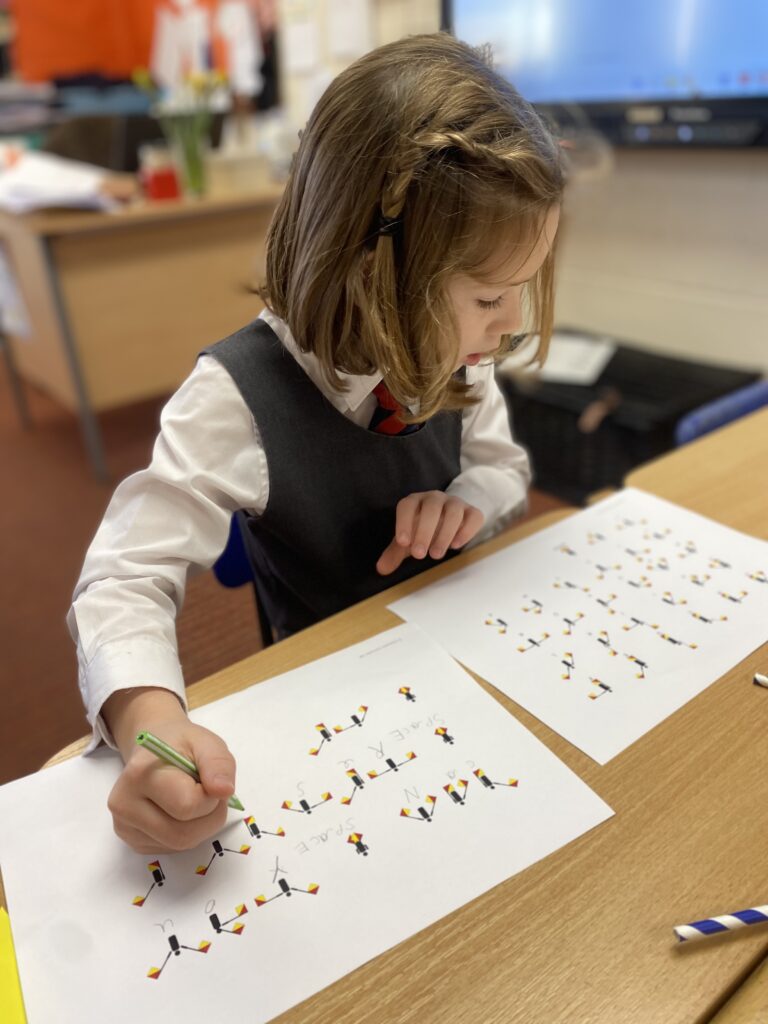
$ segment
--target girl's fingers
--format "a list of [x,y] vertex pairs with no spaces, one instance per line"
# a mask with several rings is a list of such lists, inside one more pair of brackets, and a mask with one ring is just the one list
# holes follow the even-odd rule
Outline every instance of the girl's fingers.
[[412,539],[410,553],[414,558],[421,559],[425,557],[432,541],[436,530],[441,519],[446,499],[445,495],[440,492],[428,492],[422,497]]
[[152,840],[144,833],[122,822],[115,820],[114,825],[115,834],[132,849],[137,853],[145,855],[158,855],[176,852]]
[[459,500],[449,498],[444,505],[441,519],[429,549],[430,556],[434,559],[442,558],[463,523],[467,506]]
[[473,506],[465,505],[465,511],[462,525],[456,534],[450,546],[455,549],[462,547],[472,539],[479,531],[483,525],[485,517],[481,511]]
[[116,815],[121,815],[132,802],[139,802],[145,798],[157,805],[172,818],[181,821],[193,820],[208,814],[218,806],[221,798],[208,795],[203,787],[188,775],[172,765],[165,764],[147,751],[137,750],[126,765],[110,799],[116,806]]
[[159,844],[168,850],[179,851],[193,848],[219,831],[225,825],[227,814],[227,805],[223,801],[210,813],[189,821],[181,821],[173,818],[150,800],[144,799],[132,803],[125,814],[114,819],[123,828],[133,829],[147,837],[147,842],[151,844]]
[[126,834],[126,841],[132,845],[140,840],[136,833],[144,837],[144,845],[175,851],[192,848],[222,828],[227,816],[227,802],[206,795],[202,786],[172,766],[159,765],[153,770],[146,770],[132,761],[126,767],[110,793],[108,804],[118,835]]
[[429,553],[433,559],[441,559],[449,548],[460,548],[473,538],[483,525],[484,516],[478,509],[457,498],[452,498],[439,491],[411,494],[397,503],[395,536],[376,562],[376,569],[382,575],[388,575],[395,571],[409,555],[421,560]]
[[400,500],[396,508],[395,542],[401,546],[407,548],[411,545],[415,521],[423,495],[419,493],[414,493]]
[[395,538],[387,547],[379,558],[376,564],[376,570],[381,575],[388,575],[395,571],[410,553],[410,546],[401,546]]

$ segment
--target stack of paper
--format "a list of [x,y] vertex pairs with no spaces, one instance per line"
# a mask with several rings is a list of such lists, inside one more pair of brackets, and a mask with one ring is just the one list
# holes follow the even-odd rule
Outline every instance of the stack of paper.
[[92,165],[37,152],[24,152],[12,165],[0,171],[0,207],[14,213],[23,213],[42,208],[65,207],[104,209],[114,205],[114,200],[104,194],[101,188],[107,173],[104,169]]
[[538,380],[554,383],[590,386],[597,381],[616,350],[616,343],[611,338],[567,331],[555,331],[552,336],[546,360],[542,366],[538,361],[529,362],[536,349],[539,340],[537,335],[516,350],[500,364],[499,371],[502,375],[516,376],[522,373],[535,374]]

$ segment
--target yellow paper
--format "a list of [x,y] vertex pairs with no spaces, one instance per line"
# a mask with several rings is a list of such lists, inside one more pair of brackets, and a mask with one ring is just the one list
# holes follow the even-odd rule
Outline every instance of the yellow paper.
[[0,907],[0,1020],[5,1024],[25,1024],[26,1020],[23,1005],[9,920],[7,913],[4,908]]

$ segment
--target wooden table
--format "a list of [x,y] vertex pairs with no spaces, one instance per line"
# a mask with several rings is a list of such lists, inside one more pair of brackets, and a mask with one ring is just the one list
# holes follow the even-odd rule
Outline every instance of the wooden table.
[[[765,468],[768,463],[768,407],[637,469],[628,475],[625,484],[640,488],[717,519],[725,524],[765,537],[768,532],[768,482]],[[715,1017],[716,1024],[748,1024],[768,1020],[768,957],[755,969]],[[764,871],[751,898],[761,904],[768,901],[768,881]],[[760,831],[760,822],[765,820],[764,810],[755,804],[758,821],[758,849],[764,849],[765,827]],[[764,673],[768,665],[768,655],[765,646],[758,661]],[[714,902],[715,911],[725,906]],[[763,723],[768,718],[763,711]]]
[[[614,818],[356,971],[278,1019],[285,1024],[407,1024],[691,1024],[710,1020],[768,952],[768,933],[763,927],[686,946],[676,944],[671,926],[766,899],[764,808],[768,807],[768,692],[750,684],[754,671],[768,662],[766,645],[604,767],[597,765],[507,698],[485,687],[616,810]],[[750,490],[768,456],[767,414],[758,414],[726,431],[691,445],[633,474],[629,482],[761,537],[768,537],[767,500],[731,502],[730,490],[712,482],[721,472],[739,494]],[[366,638],[400,621],[385,609],[388,602],[569,514],[558,512],[536,519],[421,577],[379,595],[189,688],[192,705],[197,706]],[[726,447],[730,457],[714,470],[711,456]],[[763,1019],[729,1014],[727,1024]],[[71,756],[77,744],[54,760]]]
[[50,211],[19,216],[0,212],[0,247],[4,247],[15,270],[31,323],[31,336],[11,338],[19,373],[79,416],[86,445],[96,475],[106,479],[107,469],[96,413],[127,403],[172,392],[190,371],[201,348],[229,334],[257,315],[263,303],[248,289],[262,280],[265,233],[283,186],[275,183],[250,193],[235,193],[204,199],[138,203],[116,212]]

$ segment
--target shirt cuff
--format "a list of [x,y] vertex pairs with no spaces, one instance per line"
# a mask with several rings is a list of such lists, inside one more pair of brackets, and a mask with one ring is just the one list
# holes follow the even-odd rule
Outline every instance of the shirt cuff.
[[117,747],[101,713],[102,706],[112,694],[120,690],[147,687],[167,689],[175,694],[186,711],[187,705],[183,675],[175,648],[148,638],[114,642],[101,646],[81,676],[81,687],[88,720],[92,728],[92,736],[84,754],[90,754],[103,742],[113,749]]
[[484,523],[482,528],[466,547],[471,547],[494,536],[516,519],[526,513],[528,505],[527,484],[522,478],[518,480],[511,478],[509,474],[489,466],[477,466],[457,476],[446,489],[447,494],[456,497],[477,508],[483,513]]

